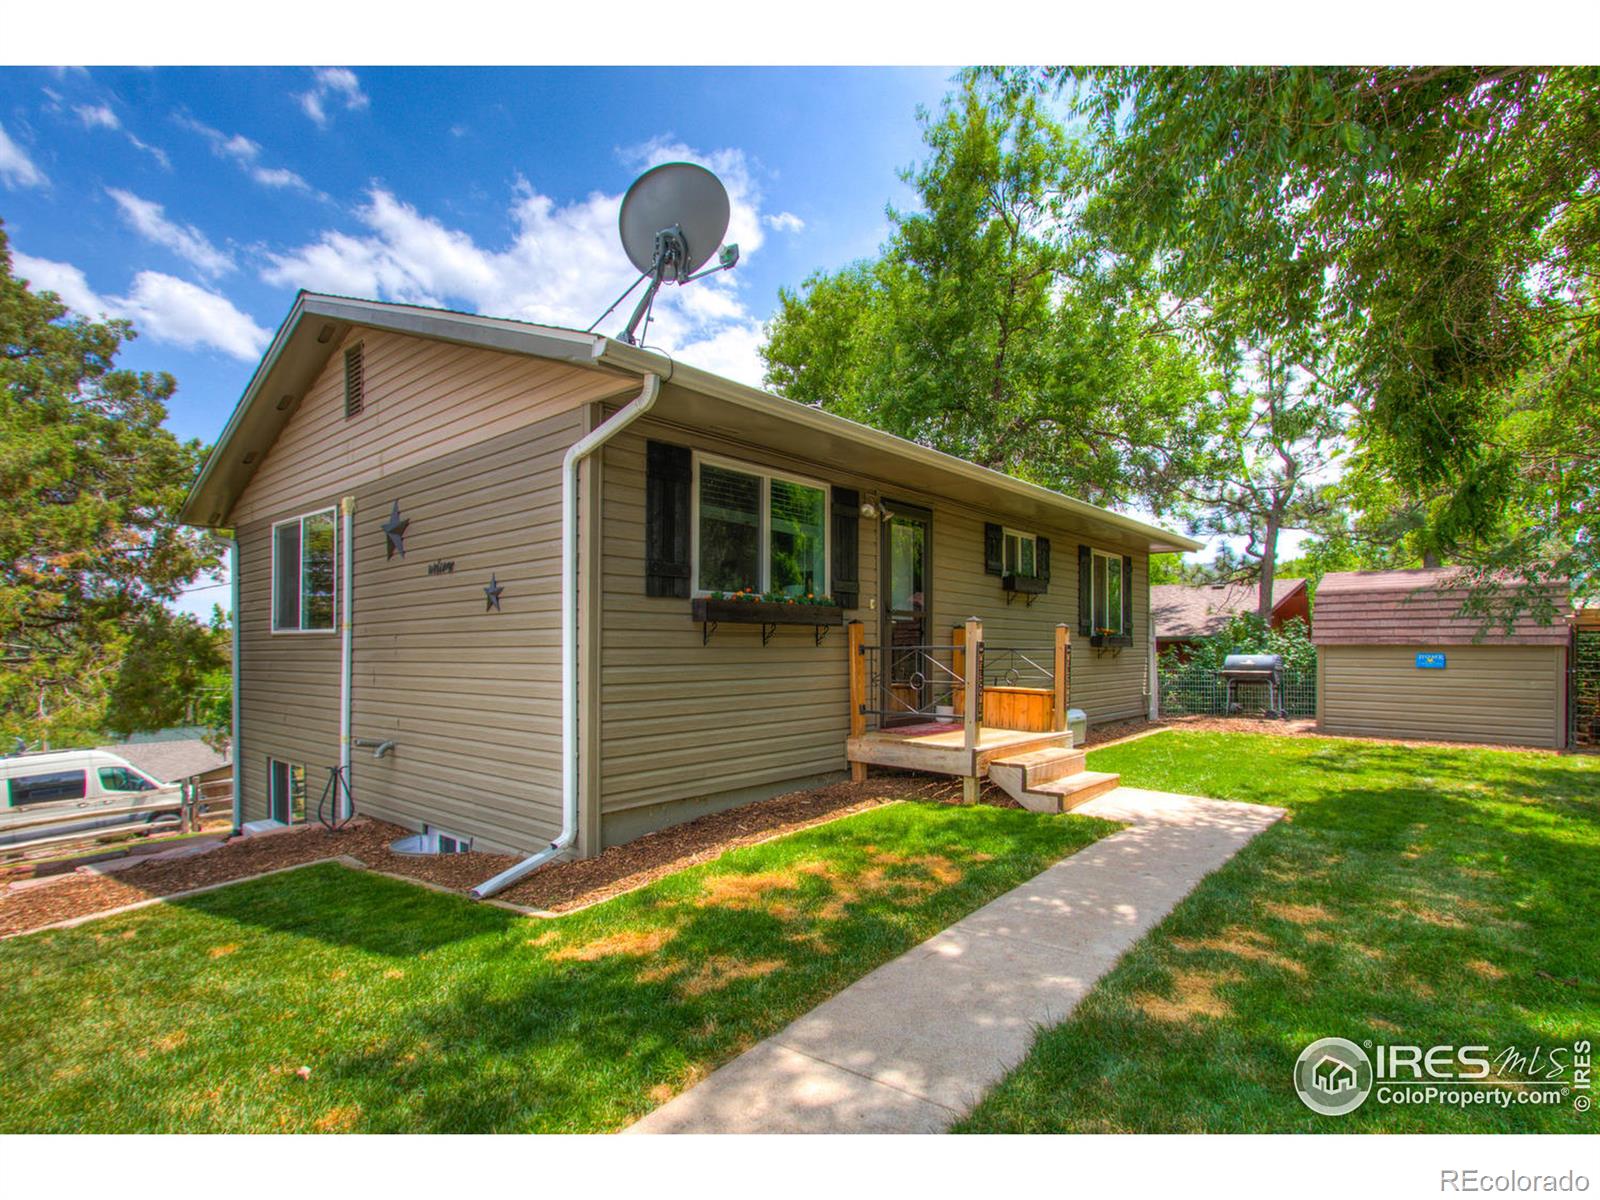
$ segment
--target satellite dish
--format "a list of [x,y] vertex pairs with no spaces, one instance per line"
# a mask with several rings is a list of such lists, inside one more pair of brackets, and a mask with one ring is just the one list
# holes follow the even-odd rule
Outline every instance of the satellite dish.
[[[607,315],[646,277],[651,283],[639,301],[621,338],[629,344],[639,344],[635,333],[641,321],[646,321],[658,289],[664,281],[684,285],[714,270],[730,270],[739,260],[738,246],[721,246],[731,215],[729,196],[721,181],[709,170],[693,163],[674,162],[657,165],[636,179],[624,196],[619,213],[619,231],[625,253],[641,275],[607,311]],[[717,266],[702,271],[715,255]]]
[[625,252],[639,272],[652,272],[656,263],[658,234],[677,228],[686,249],[687,262],[669,261],[663,279],[670,281],[684,280],[709,262],[718,249],[727,230],[731,211],[727,191],[715,174],[700,165],[674,161],[653,167],[634,181],[623,198],[619,218],[620,235]]

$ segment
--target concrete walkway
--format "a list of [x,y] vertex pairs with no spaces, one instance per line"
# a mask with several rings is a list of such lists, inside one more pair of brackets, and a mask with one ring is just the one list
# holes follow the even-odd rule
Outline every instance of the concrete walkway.
[[1127,949],[1171,911],[1196,884],[1284,814],[1281,809],[1120,787],[1075,811],[1127,823],[1131,827],[1099,840],[866,976],[626,1130],[630,1133],[923,1133],[945,1131],[1027,1054],[1038,1030],[1060,1023]]

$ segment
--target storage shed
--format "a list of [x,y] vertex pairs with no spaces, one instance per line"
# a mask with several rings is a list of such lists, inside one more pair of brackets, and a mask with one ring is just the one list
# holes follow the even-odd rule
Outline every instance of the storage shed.
[[1465,595],[1452,568],[1334,573],[1323,577],[1316,594],[1312,636],[1319,653],[1318,727],[1328,733],[1559,747],[1567,742],[1567,672],[1572,610],[1566,596],[1556,598],[1557,619],[1545,624],[1530,612],[1520,615],[1508,632],[1500,622],[1485,630],[1479,618],[1459,615]]

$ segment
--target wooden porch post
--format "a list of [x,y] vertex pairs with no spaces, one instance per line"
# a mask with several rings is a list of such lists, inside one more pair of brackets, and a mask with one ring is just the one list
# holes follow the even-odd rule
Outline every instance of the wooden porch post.
[[1055,627],[1054,666],[1054,703],[1053,726],[1055,733],[1064,731],[1069,727],[1067,714],[1070,696],[1070,670],[1071,648],[1069,628],[1064,622]]
[[[850,704],[849,725],[851,739],[861,736],[866,732],[866,715],[864,711],[867,687],[865,654],[863,649],[864,625],[858,618],[847,623],[847,648],[849,679],[849,700]],[[852,782],[864,782],[867,777],[867,763],[852,761],[850,765]]]
[[981,721],[982,621],[974,615],[966,620],[964,628],[963,663],[964,692],[963,715],[964,734],[963,745],[971,765],[972,774],[963,778],[963,803],[976,803],[979,795],[979,782],[976,763]]

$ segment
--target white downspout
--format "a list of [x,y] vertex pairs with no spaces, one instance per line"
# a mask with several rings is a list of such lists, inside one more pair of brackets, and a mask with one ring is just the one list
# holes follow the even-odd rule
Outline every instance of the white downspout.
[[341,615],[341,643],[340,768],[345,791],[334,795],[336,820],[346,820],[351,816],[350,807],[352,732],[352,671],[353,657],[352,594],[354,557],[353,546],[353,521],[356,504],[355,496],[344,496],[340,504],[342,519],[341,544],[342,548]]
[[[556,839],[546,848],[472,889],[471,895],[479,900],[498,893],[570,847],[577,836],[579,799],[577,718],[578,714],[578,472],[581,462],[651,409],[657,399],[661,381],[657,374],[646,375],[639,396],[566,450],[562,468],[562,535],[561,638],[562,684],[561,725],[562,747],[562,827]],[[599,536],[593,526],[590,536]]]
[[239,547],[237,531],[233,531],[229,541],[231,660],[231,733],[230,756],[232,763],[232,781],[233,835],[238,835],[242,828],[242,771],[241,752],[240,613]]

